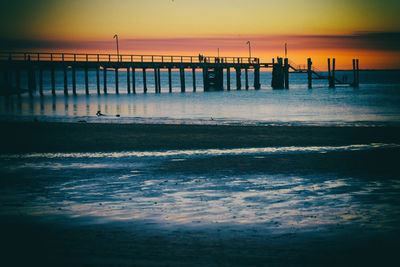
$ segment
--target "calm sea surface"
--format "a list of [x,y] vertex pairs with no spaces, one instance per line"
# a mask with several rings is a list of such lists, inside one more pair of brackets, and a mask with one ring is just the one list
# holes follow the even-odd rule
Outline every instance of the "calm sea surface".
[[[85,96],[84,72],[77,72],[77,96],[72,95],[71,73],[68,73],[68,87],[70,95],[64,98],[63,72],[56,72],[56,85],[57,97],[51,97],[51,88],[50,73],[44,71],[44,96],[39,98],[39,93],[32,99],[25,95],[20,98],[14,96],[0,98],[0,116],[4,119],[31,120],[35,117],[41,120],[60,121],[117,122],[155,123],[238,124],[305,124],[328,125],[363,125],[400,124],[400,71],[360,71],[360,88],[344,87],[329,90],[327,80],[313,80],[313,90],[307,89],[307,78],[305,74],[290,74],[290,90],[272,90],[270,86],[271,72],[261,72],[261,90],[253,90],[253,73],[249,72],[250,90],[245,90],[245,78],[242,72],[242,90],[236,90],[235,74],[231,72],[231,91],[203,93],[202,76],[201,72],[196,72],[196,93],[193,92],[192,72],[186,72],[186,93],[180,93],[179,72],[172,72],[173,93],[168,93],[168,72],[161,71],[162,94],[154,94],[154,75],[152,71],[147,72],[148,94],[143,94],[142,71],[136,71],[136,94],[127,94],[126,72],[119,71],[119,95],[115,95],[115,75],[113,71],[108,71],[108,95],[103,95],[103,75],[100,75],[101,95],[97,95],[95,71],[89,72],[90,96]],[[337,77],[347,76],[349,81],[353,80],[351,72],[338,72]],[[26,87],[26,75],[22,75],[22,87]],[[96,117],[97,110],[106,116]],[[226,88],[226,75],[224,83]]]

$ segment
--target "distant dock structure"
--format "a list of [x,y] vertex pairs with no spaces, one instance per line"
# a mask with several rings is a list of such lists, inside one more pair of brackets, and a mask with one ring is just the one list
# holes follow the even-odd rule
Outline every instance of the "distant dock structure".
[[[253,71],[253,87],[256,91],[261,88],[260,77],[260,69],[272,68],[272,78],[271,85],[273,89],[289,89],[289,73],[308,73],[308,87],[312,88],[312,79],[328,79],[330,88],[338,84],[343,84],[358,87],[359,81],[359,75],[358,60],[353,60],[354,81],[350,83],[337,79],[335,75],[335,59],[332,59],[332,71],[330,58],[328,62],[328,76],[322,74],[312,67],[312,60],[308,59],[307,68],[299,66],[285,58],[273,59],[271,63],[262,63],[257,57],[217,57],[187,56],[139,55],[91,54],[60,53],[0,52],[0,71],[3,76],[0,95],[19,94],[27,91],[33,97],[37,91],[41,97],[44,93],[44,85],[43,72],[50,72],[50,86],[52,95],[56,97],[56,84],[55,71],[63,72],[64,95],[77,95],[77,87],[76,76],[78,71],[84,72],[84,87],[86,96],[90,94],[89,70],[95,71],[96,75],[95,87],[97,95],[112,93],[119,94],[119,82],[120,70],[126,70],[127,94],[135,94],[140,89],[147,93],[148,70],[152,70],[154,74],[155,93],[161,93],[161,86],[168,86],[168,91],[172,93],[172,70],[179,70],[181,92],[186,92],[185,70],[191,70],[193,83],[192,91],[196,91],[196,71],[201,69],[204,91],[224,91],[224,73],[226,73],[226,89],[231,91],[231,70],[236,72],[236,84],[235,89],[242,90],[242,70],[245,74],[245,89],[249,90],[249,71]],[[112,70],[115,74],[115,92],[108,91],[107,73]],[[160,70],[168,70],[168,85],[161,85]],[[141,70],[143,85],[141,89],[136,87],[136,75],[140,75]],[[21,88],[21,73],[27,76],[27,88]],[[72,72],[71,81],[68,82],[68,71]],[[103,75],[102,84],[99,75]]]

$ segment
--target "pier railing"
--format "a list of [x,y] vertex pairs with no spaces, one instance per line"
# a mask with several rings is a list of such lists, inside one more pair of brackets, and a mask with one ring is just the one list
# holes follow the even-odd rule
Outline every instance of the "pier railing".
[[101,54],[88,54],[66,53],[48,53],[26,52],[0,52],[0,61],[35,61],[39,62],[42,61],[47,62],[51,61],[58,62],[113,62],[128,63],[130,62],[135,63],[139,62],[163,63],[219,63],[254,64],[259,64],[259,58],[251,57],[226,57],[194,56],[155,55],[133,55]]

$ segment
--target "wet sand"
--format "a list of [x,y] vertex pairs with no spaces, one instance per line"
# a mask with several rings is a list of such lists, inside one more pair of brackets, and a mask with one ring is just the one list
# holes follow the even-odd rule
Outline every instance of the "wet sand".
[[9,122],[2,122],[1,126],[0,141],[0,152],[63,152],[72,151],[76,152],[95,151],[117,151],[150,150],[186,149],[203,148],[234,148],[280,146],[311,146],[361,144],[372,143],[400,143],[400,127],[328,127],[298,126],[217,126],[205,125],[164,125],[142,124],[106,124],[31,122],[27,123]]
[[[398,189],[399,172],[398,168],[399,148],[389,148],[376,150],[318,153],[279,154],[259,157],[252,155],[202,157],[188,158],[183,161],[161,159],[153,165],[143,165],[144,179],[154,179],[156,188],[167,195],[172,190],[193,190],[193,176],[204,188],[205,195],[211,184],[216,193],[220,190],[229,195],[238,195],[233,190],[242,186],[220,189],[227,184],[240,181],[247,182],[246,175],[260,176],[259,180],[275,175],[304,177],[305,183],[298,184],[302,190],[293,192],[293,196],[310,200],[299,202],[298,225],[304,220],[313,222],[309,228],[288,227],[282,230],[272,221],[249,223],[238,223],[234,220],[219,224],[190,224],[182,225],[147,219],[125,220],[107,220],[107,216],[95,219],[91,216],[74,217],[63,213],[64,205],[69,206],[64,185],[60,190],[59,199],[51,198],[58,185],[89,177],[94,180],[98,173],[112,171],[105,169],[74,169],[77,177],[69,177],[64,170],[30,169],[23,171],[0,169],[1,203],[0,214],[1,262],[10,265],[24,266],[29,265],[69,266],[73,265],[220,266],[387,266],[396,262],[400,230],[398,226],[400,199]],[[400,129],[385,127],[286,127],[155,125],[86,124],[81,123],[1,123],[1,153],[112,151],[258,147],[277,146],[332,146],[377,143],[400,143]],[[348,213],[340,214],[337,223],[323,224],[323,217],[305,212],[312,206],[335,209],[335,198],[343,200],[343,209],[349,209]],[[348,178],[350,185],[324,189],[323,200],[319,199],[318,192],[303,188],[330,180],[335,181],[337,177]],[[119,189],[106,180],[97,187],[105,191],[93,203],[99,208],[107,191],[132,190],[140,191],[145,188],[124,185]],[[243,193],[256,190],[273,193],[277,190],[291,190],[291,186],[273,186],[266,191],[267,185],[262,184],[257,187],[251,185]],[[84,191],[75,191],[78,205],[92,201],[84,197]],[[45,205],[47,209],[32,214],[27,211],[38,204]],[[124,174],[132,168],[124,165],[115,171],[116,176]],[[246,209],[255,210],[244,202],[237,205],[246,216]],[[362,195],[356,187],[369,184]],[[291,201],[278,212],[286,213]],[[195,200],[189,200],[198,205],[212,205]],[[155,202],[153,209],[165,216],[162,207],[157,210]],[[187,183],[186,187],[171,180]],[[240,177],[236,181],[229,177]],[[172,201],[169,206],[178,205]],[[8,162],[0,162],[6,167]],[[261,202],[261,206],[270,204]]]

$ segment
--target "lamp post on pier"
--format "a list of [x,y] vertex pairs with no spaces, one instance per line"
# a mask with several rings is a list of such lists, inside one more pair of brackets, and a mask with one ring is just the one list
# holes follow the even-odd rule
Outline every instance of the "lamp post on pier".
[[249,47],[249,60],[251,57],[251,45],[250,41],[247,41],[246,45],[247,43]]
[[116,39],[117,52],[117,56],[119,62],[120,61],[119,54],[119,49],[118,40],[118,36],[116,33],[113,38],[114,39]]

